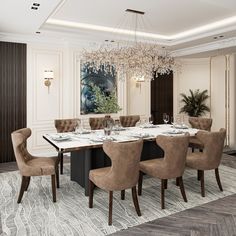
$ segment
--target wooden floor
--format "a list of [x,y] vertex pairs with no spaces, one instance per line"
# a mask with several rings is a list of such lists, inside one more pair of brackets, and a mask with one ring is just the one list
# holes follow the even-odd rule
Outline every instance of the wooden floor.
[[[134,227],[113,234],[111,235],[118,236],[162,236],[229,236],[236,236],[236,194],[217,200],[197,207],[196,207],[165,217]],[[222,164],[236,169],[236,156],[223,155]]]
[[[165,217],[134,227],[130,228],[126,230],[120,231],[111,235],[118,236],[142,236],[140,235],[149,236],[159,235],[162,236],[188,236],[236,236],[236,194],[217,200],[197,207],[196,207]],[[222,160],[222,164],[236,169],[236,157],[224,154]],[[16,163],[7,163],[1,164],[0,162],[0,173],[17,170]],[[65,157],[65,162],[69,162],[69,159]],[[1,227],[0,230],[1,233]]]

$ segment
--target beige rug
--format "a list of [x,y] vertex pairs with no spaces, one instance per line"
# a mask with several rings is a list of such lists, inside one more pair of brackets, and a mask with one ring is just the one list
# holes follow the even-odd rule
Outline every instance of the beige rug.
[[28,235],[32,236],[35,235],[51,235],[55,236],[64,235],[68,236],[73,235],[79,236],[86,235],[105,235],[162,217],[227,196],[236,193],[236,178],[235,169],[224,166],[220,166],[220,174],[224,192],[220,192],[215,180],[214,171],[207,171],[205,175],[206,193],[206,198],[200,197],[200,188],[199,183],[196,179],[196,171],[190,170],[185,171],[184,180],[188,204],[183,201],[179,188],[175,186],[175,181],[169,181],[165,199],[166,203],[166,210],[160,210],[160,180],[149,178],[145,178],[143,184],[143,194],[139,199],[142,216],[138,217],[134,208],[130,191],[126,191],[126,198],[124,201],[120,200],[120,192],[114,193],[113,212],[113,225],[108,227],[108,194],[101,190],[95,190],[94,199],[94,209],[88,209],[88,198],[84,196],[84,190],[77,183],[70,181],[69,170],[69,165],[65,165],[65,174],[60,176],[61,187],[57,191],[57,203],[52,203],[51,186],[50,177],[33,177],[29,189],[24,195],[21,204],[16,204],[20,186],[21,177],[18,171],[11,172],[0,174],[0,217],[1,221],[0,232],[2,227],[2,235],[16,235],[21,236]]

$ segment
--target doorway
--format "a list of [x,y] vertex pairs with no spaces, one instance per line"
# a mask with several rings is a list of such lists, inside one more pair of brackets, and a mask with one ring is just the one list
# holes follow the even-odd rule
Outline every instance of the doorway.
[[159,74],[155,79],[151,81],[151,114],[153,118],[153,123],[156,124],[163,124],[163,113],[167,113],[169,115],[170,119],[173,115],[173,72],[169,73],[171,74],[165,74],[161,75]]

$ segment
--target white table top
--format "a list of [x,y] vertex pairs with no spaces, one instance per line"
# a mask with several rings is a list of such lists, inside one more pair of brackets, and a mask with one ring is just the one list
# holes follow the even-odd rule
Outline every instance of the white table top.
[[[46,134],[42,136],[57,149],[60,151],[71,151],[86,148],[92,148],[101,147],[103,142],[106,138],[104,134],[104,129],[98,130],[79,133],[72,132],[62,133],[58,133]],[[192,137],[197,133],[198,129],[189,128],[185,127],[184,129],[180,128],[182,127],[174,128],[170,125],[156,125],[148,128],[146,127],[129,127],[124,130],[116,132],[112,131],[111,135],[107,137],[116,142],[122,142],[133,141],[137,140],[142,137],[145,140],[154,140],[158,135],[162,135],[175,136],[182,135],[187,131]]]

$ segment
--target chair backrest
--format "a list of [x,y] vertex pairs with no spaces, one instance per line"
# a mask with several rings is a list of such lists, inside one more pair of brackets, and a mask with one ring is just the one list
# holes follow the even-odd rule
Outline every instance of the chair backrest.
[[112,188],[115,192],[115,190],[121,190],[134,187],[137,183],[139,175],[139,165],[143,144],[143,142],[140,138],[140,140],[132,142],[121,143],[117,143],[109,141],[104,142],[103,147],[104,152],[108,155],[112,162],[111,169],[109,173],[107,174],[106,179],[108,183],[112,184]]
[[79,119],[57,119],[54,121],[55,127],[56,128],[58,133],[69,132],[75,131],[76,126],[78,125]]
[[211,129],[212,123],[212,119],[210,118],[194,117],[189,117],[189,123],[191,124],[192,128],[196,128],[197,129],[210,131]]
[[226,129],[222,128],[217,132],[202,131],[198,131],[197,135],[196,136],[203,144],[204,142],[204,147],[202,155],[205,157],[200,160],[204,161],[205,170],[206,169],[214,169],[218,167],[220,163],[224,146],[224,143],[226,135]]
[[164,160],[164,166],[166,170],[164,170],[165,176],[166,179],[170,178],[174,178],[182,176],[184,172],[189,141],[189,133],[184,134],[186,135],[176,136],[165,136],[161,135],[156,137],[156,142],[164,151],[164,157],[163,162]]
[[104,117],[90,117],[89,120],[89,124],[91,128],[91,130],[103,129],[104,128],[103,125]]
[[91,128],[91,130],[103,129],[104,127],[104,120],[110,120],[114,125],[114,121],[110,116],[106,116],[104,117],[90,117],[89,120],[89,124]]
[[123,127],[134,127],[139,120],[140,120],[140,116],[138,115],[131,115],[129,116],[120,116],[120,122]]
[[27,139],[31,136],[31,130],[28,128],[24,128],[15,131],[11,133],[12,142],[15,156],[18,167],[21,173],[23,173],[22,172],[26,166],[26,162],[33,158],[32,157],[31,154],[27,151],[26,144]]

